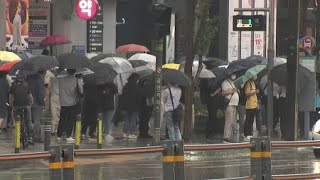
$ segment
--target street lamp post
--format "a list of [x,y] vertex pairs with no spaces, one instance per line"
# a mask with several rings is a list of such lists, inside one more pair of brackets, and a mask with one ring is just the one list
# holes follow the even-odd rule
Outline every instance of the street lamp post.
[[[277,5],[277,0],[270,0],[269,9],[269,29],[268,48],[268,77],[271,77],[270,76],[271,69],[273,68],[274,64],[275,48],[274,50],[275,44],[275,40],[274,42],[275,36],[274,38],[275,26],[275,16]],[[271,137],[273,132],[273,83],[271,79],[269,78],[268,78],[267,95],[268,93],[267,108],[267,114],[268,136]]]
[[0,0],[0,50],[5,50],[6,48],[6,0]]

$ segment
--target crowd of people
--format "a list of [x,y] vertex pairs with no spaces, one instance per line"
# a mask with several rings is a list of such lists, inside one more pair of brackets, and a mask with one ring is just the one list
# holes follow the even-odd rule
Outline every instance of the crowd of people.
[[[140,78],[138,74],[131,74],[120,94],[117,84],[113,82],[98,85],[89,81],[85,81],[82,74],[78,74],[76,69],[53,69],[51,70],[38,72],[30,74],[18,73],[12,81],[8,74],[2,73],[0,76],[0,124],[1,130],[6,130],[7,127],[14,127],[15,117],[19,114],[28,125],[27,129],[28,139],[30,144],[43,141],[41,125],[41,119],[46,111],[51,113],[51,132],[52,136],[56,136],[57,141],[65,140],[70,143],[74,142],[75,123],[78,115],[81,115],[82,124],[81,131],[81,139],[96,139],[97,119],[100,118],[103,120],[103,128],[104,138],[107,142],[111,142],[115,139],[112,135],[112,127],[114,123],[118,125],[118,121],[123,121],[123,138],[130,139],[138,139],[137,132],[139,128],[139,138],[152,138],[149,131],[150,121],[153,111],[154,103],[153,99],[143,96],[144,90],[141,86]],[[181,140],[181,134],[179,128],[178,120],[177,109],[181,109],[180,99],[182,93],[180,88],[174,84],[168,83],[162,87],[162,101],[164,113],[161,125],[163,129],[167,129],[161,139],[168,138],[174,140]]]

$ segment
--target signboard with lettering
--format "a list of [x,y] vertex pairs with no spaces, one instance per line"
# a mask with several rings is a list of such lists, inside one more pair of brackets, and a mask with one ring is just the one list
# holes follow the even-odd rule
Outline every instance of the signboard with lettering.
[[266,31],[266,16],[262,15],[236,15],[234,16],[233,17],[233,30],[236,31]]
[[76,12],[78,16],[79,17],[84,20],[89,20],[95,17],[98,12],[99,8],[99,4],[97,0],[78,0],[76,4]]
[[87,22],[87,53],[102,53],[103,51],[103,13],[102,4],[99,9],[99,11],[95,17]]

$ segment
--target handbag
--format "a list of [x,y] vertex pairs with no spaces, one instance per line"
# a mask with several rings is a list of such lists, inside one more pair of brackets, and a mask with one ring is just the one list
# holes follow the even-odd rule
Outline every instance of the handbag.
[[[225,97],[224,100],[224,108],[226,109],[230,102],[234,94],[235,93],[233,93],[230,98],[231,99],[229,99]],[[231,86],[233,85],[228,81]]]

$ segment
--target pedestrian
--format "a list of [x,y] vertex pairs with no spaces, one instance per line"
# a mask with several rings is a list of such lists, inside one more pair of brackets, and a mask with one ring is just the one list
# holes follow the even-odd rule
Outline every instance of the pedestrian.
[[139,103],[140,105],[141,93],[139,92],[138,85],[139,75],[138,75],[134,73],[129,77],[128,82],[124,87],[123,90],[121,98],[122,109],[125,113],[125,118],[124,116],[125,121],[123,129],[125,138],[134,139],[138,138],[137,137],[134,133],[136,129],[138,121]]
[[54,77],[52,77],[49,84],[50,94],[50,107],[52,119],[51,124],[51,135],[54,136],[56,135],[58,127],[60,116],[60,108],[61,110],[59,95],[59,84],[58,77],[60,70],[56,70],[56,72],[54,72]]
[[226,108],[225,113],[225,118],[224,137],[224,142],[227,143],[233,142],[232,137],[232,125],[236,123],[237,111],[236,109],[238,105],[239,101],[239,92],[237,88],[236,88],[234,84],[234,80],[236,79],[236,75],[230,75],[228,78],[223,81],[222,86],[222,95],[225,96],[225,104]]
[[101,107],[99,104],[99,99],[102,98],[98,93],[98,86],[94,83],[85,83],[83,87],[83,92],[84,98],[83,105],[83,109],[82,114],[83,112],[82,125],[81,133],[82,135],[82,139],[86,138],[88,127],[89,129],[89,138],[93,139],[97,138],[95,134],[97,121],[98,116],[98,112],[100,112]]
[[7,111],[8,105],[7,107],[8,99],[9,85],[7,80],[6,77],[6,73],[2,72],[0,72],[0,134],[2,133],[3,125],[4,122],[7,115]]
[[179,116],[180,112],[182,109],[182,107],[180,103],[180,99],[182,94],[181,88],[178,87],[178,86],[168,82],[168,86],[164,89],[163,88],[162,97],[162,101],[164,105],[164,120],[163,120],[166,125],[168,133],[169,139],[172,140],[180,141],[182,139],[181,134],[179,127]]
[[45,86],[44,81],[45,71],[40,71],[36,73],[28,76],[27,77],[27,82],[33,98],[33,103],[31,107],[31,115],[34,126],[34,141],[37,142],[41,142],[41,124],[40,126],[42,114],[45,106]]
[[65,135],[67,142],[74,142],[74,138],[72,138],[72,132],[77,114],[79,113],[79,107],[80,97],[82,93],[83,95],[83,83],[82,79],[77,79],[74,75],[76,71],[75,69],[67,69],[67,74],[58,78],[59,84],[59,95],[61,107],[60,115],[60,119],[58,127],[57,136],[57,140],[60,141],[63,135]]
[[153,98],[151,97],[142,97],[140,106],[139,119],[139,138],[143,139],[152,138],[152,137],[149,133],[149,125],[150,119],[152,115],[154,106]]
[[258,107],[258,99],[257,95],[260,91],[256,87],[255,81],[257,77],[256,76],[247,82],[246,83],[244,89],[245,89],[246,103],[246,118],[244,126],[244,131],[245,141],[249,141],[252,138],[253,134],[253,123],[256,117],[257,117]]
[[99,85],[98,90],[98,94],[101,95],[99,99],[101,102],[101,110],[102,114],[104,131],[105,139],[108,142],[110,142],[114,140],[114,138],[111,134],[112,128],[112,120],[113,120],[116,109],[116,101],[115,96],[117,95],[118,91],[118,90],[117,86],[113,83],[106,83],[108,84]]
[[284,86],[279,86],[279,114],[280,124],[281,138],[286,140],[287,139],[289,138],[288,127],[289,127],[288,123],[290,123],[287,118],[287,111],[286,94],[286,87]]
[[28,141],[29,144],[33,144],[33,137],[32,139],[33,133],[31,120],[30,107],[33,103],[33,98],[30,90],[27,83],[25,81],[25,77],[21,74],[16,75],[15,83],[11,86],[10,90],[9,99],[9,104],[12,108],[14,112],[14,116],[18,116],[17,115],[21,116],[24,125],[26,125],[27,134],[26,134]]

